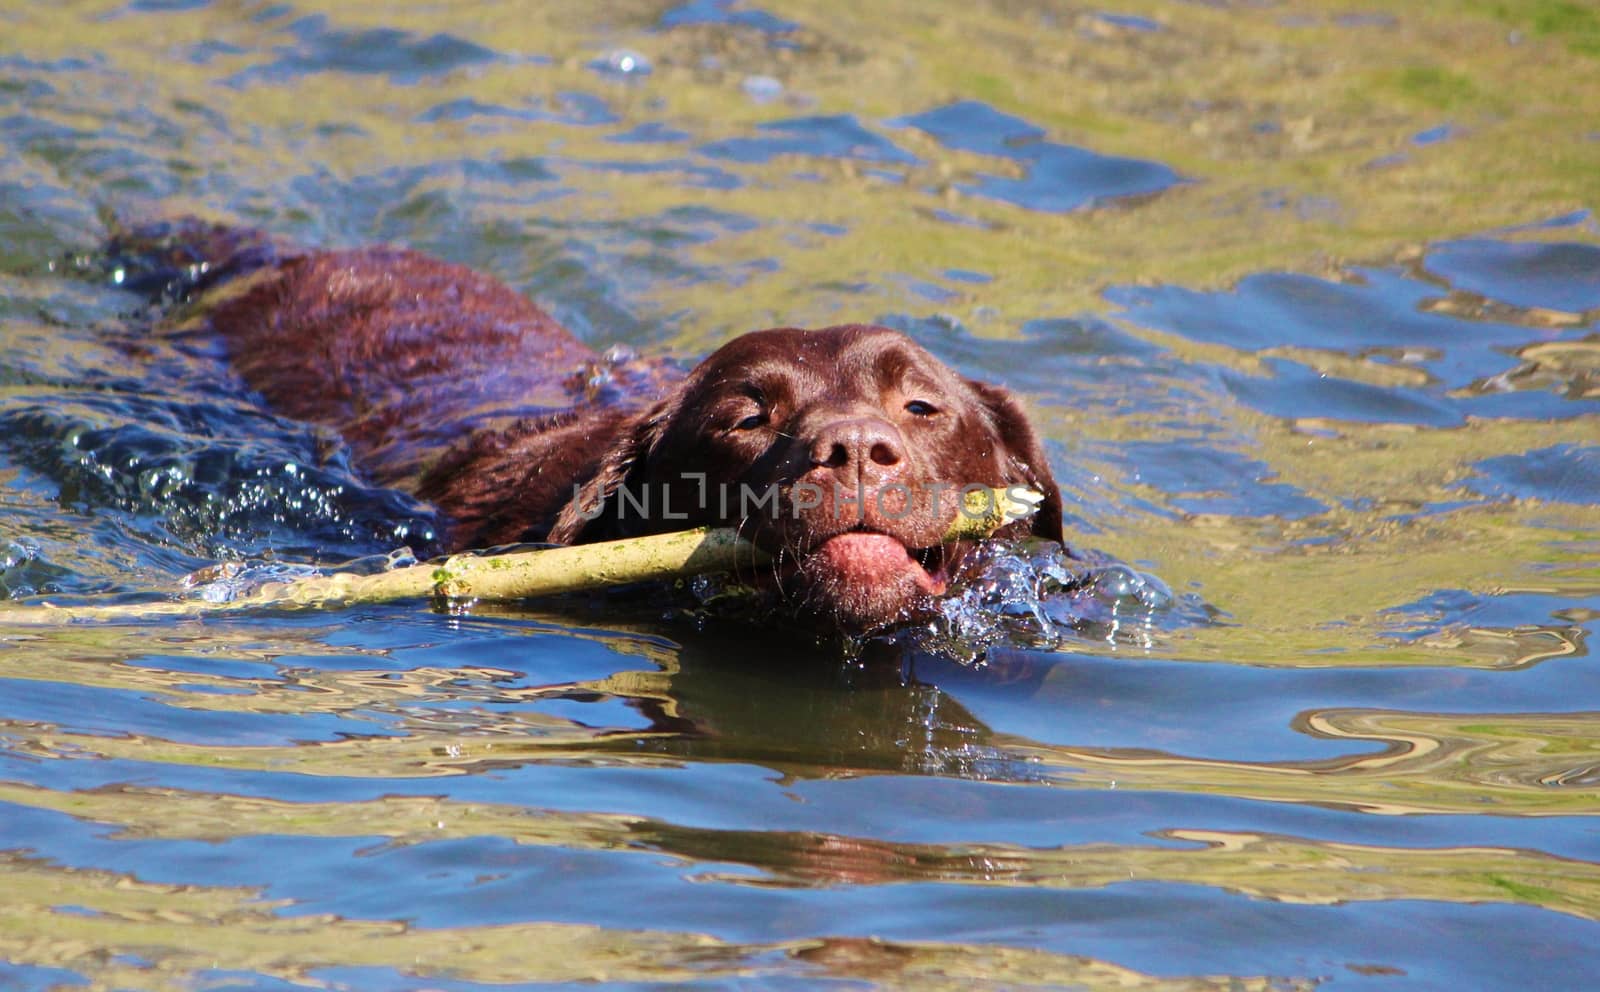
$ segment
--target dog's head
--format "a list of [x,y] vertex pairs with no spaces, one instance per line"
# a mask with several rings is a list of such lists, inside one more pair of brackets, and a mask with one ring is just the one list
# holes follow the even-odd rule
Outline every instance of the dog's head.
[[958,511],[963,486],[1027,486],[1046,497],[1031,523],[1012,525],[1061,541],[1061,499],[1034,431],[1018,405],[1002,388],[963,378],[904,335],[882,327],[849,325],[818,330],[776,329],[744,334],[706,358],[673,392],[627,425],[593,477],[559,515],[549,538],[561,542],[585,542],[707,525],[734,526],[777,559],[764,576],[798,610],[826,618],[848,632],[862,632],[903,618],[944,590],[947,576],[968,545],[942,539]]

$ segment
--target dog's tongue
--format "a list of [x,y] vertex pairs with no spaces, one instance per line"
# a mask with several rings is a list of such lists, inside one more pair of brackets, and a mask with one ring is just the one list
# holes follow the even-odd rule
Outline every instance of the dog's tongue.
[[824,562],[830,571],[847,582],[874,585],[903,583],[908,577],[924,592],[941,596],[945,590],[945,583],[931,575],[913,559],[904,545],[893,537],[871,533],[852,532],[836,536],[823,543],[813,554]]

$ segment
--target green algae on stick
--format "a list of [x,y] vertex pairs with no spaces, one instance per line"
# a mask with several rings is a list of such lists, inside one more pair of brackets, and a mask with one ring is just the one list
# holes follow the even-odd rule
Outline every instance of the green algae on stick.
[[[195,617],[263,608],[334,608],[408,598],[440,596],[453,599],[512,600],[725,571],[768,563],[770,556],[729,528],[703,528],[615,541],[495,554],[461,553],[436,562],[413,565],[369,575],[338,573],[264,584],[253,593],[226,601],[185,600],[108,606],[34,606],[0,607],[0,626],[55,626],[76,621],[113,621],[162,616]],[[1044,497],[1028,489],[971,487],[963,491],[963,504],[946,533],[945,540],[982,539],[1009,522],[1030,516]]]

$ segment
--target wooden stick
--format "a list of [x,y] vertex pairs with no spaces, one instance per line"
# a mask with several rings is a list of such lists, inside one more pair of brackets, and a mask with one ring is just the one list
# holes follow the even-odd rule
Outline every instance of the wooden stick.
[[[0,626],[56,626],[76,621],[102,622],[166,616],[196,616],[265,608],[331,608],[417,597],[443,597],[453,599],[513,600],[641,582],[719,572],[768,563],[771,557],[730,528],[703,528],[608,542],[486,555],[460,553],[437,563],[424,563],[369,575],[338,573],[265,584],[249,595],[222,602],[190,599],[104,606],[0,606]],[[963,504],[945,535],[945,541],[986,538],[1004,524],[1032,515],[1043,496],[1028,490],[975,488],[963,493]]]

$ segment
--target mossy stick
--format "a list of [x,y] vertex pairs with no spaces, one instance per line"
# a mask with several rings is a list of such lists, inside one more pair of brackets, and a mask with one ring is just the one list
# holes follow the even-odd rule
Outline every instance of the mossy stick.
[[[721,572],[765,564],[771,557],[730,528],[704,528],[607,542],[495,554],[461,553],[442,560],[366,575],[339,573],[265,584],[251,594],[222,602],[187,600],[103,606],[0,606],[0,629],[9,626],[52,626],[78,621],[113,621],[163,616],[198,616],[265,608],[330,608],[430,596],[458,599],[515,600],[633,583]],[[1009,522],[1032,514],[1042,497],[1028,490],[973,488],[963,492],[963,504],[946,533],[945,540],[982,539]]]

